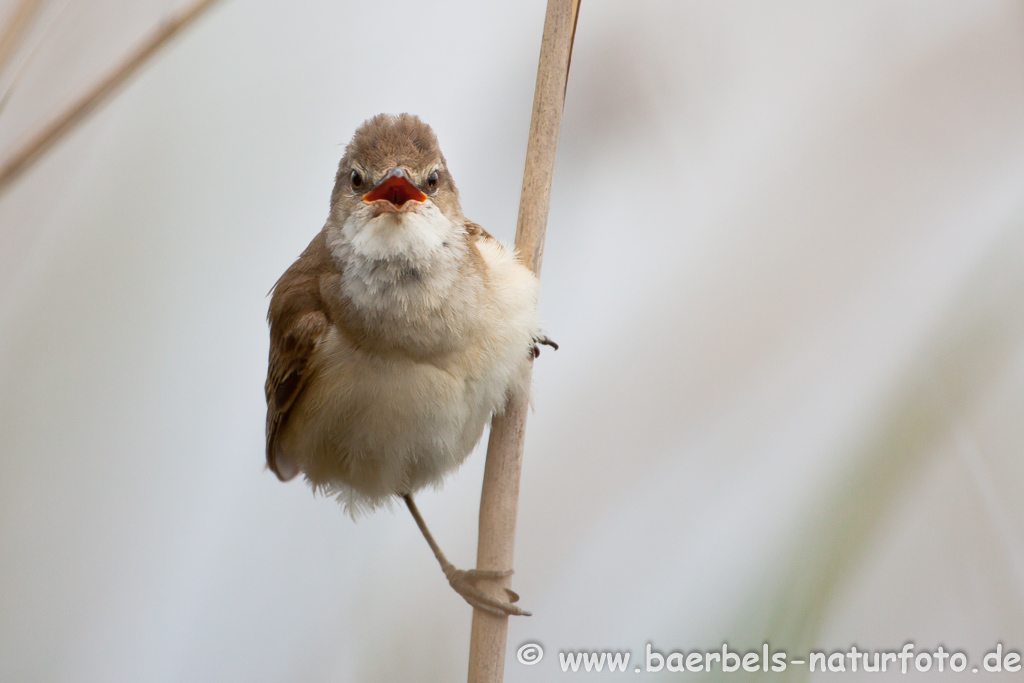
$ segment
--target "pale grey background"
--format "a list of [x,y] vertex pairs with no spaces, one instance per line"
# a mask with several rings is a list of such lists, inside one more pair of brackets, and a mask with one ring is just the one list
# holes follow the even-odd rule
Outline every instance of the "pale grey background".
[[[506,681],[562,680],[556,653],[566,649],[686,650],[771,643],[778,650],[873,648],[964,649],[975,664],[997,643],[1024,648],[1024,5],[1017,1],[678,2],[585,0],[577,35],[544,263],[542,313],[561,350],[538,359],[522,489],[515,585],[535,617],[512,620]],[[470,217],[504,240],[513,235],[545,3],[225,1],[155,59],[126,89],[0,199],[0,681],[464,681],[471,611],[447,586],[407,512],[380,512],[355,523],[298,482],[282,485],[262,467],[267,290],[323,223],[337,159],[356,125],[377,112],[415,111],[436,128]],[[22,73],[0,118],[0,151],[11,146],[108,69],[180,1],[50,0],[0,86]],[[423,492],[420,505],[448,554],[463,567],[473,564],[482,451],[438,492]],[[525,641],[544,644],[546,659],[529,669],[513,658]],[[807,671],[797,666],[775,680],[803,680]]]

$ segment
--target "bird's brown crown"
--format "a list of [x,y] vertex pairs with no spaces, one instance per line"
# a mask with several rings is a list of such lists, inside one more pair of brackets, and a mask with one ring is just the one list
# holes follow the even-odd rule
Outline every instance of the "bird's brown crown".
[[356,131],[345,152],[345,160],[356,161],[365,167],[377,170],[403,165],[413,169],[423,169],[443,161],[436,136],[430,126],[413,114],[404,113],[397,115],[379,114],[364,122]]

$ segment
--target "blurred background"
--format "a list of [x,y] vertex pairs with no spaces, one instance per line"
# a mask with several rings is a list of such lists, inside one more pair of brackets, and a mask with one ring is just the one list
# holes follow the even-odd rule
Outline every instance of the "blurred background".
[[[584,0],[578,25],[544,258],[542,314],[560,349],[537,360],[522,485],[514,584],[535,616],[510,621],[506,681],[562,680],[557,653],[566,650],[675,651],[771,648],[791,653],[859,649],[963,650],[975,667],[993,647],[1024,649],[1024,6],[1019,0],[779,1]],[[223,0],[160,52],[111,100],[0,196],[0,681],[465,681],[471,609],[449,589],[407,511],[382,511],[356,521],[297,481],[284,485],[263,467],[267,291],[323,224],[337,161],[357,124],[379,112],[415,112],[436,129],[469,217],[509,243],[513,240],[545,3]],[[41,0],[0,74],[0,159],[92,85],[183,4],[180,0]],[[481,447],[440,491],[422,492],[417,500],[440,543],[457,566],[473,565],[483,458]],[[534,667],[516,662],[517,647],[541,643],[548,655]],[[831,680],[795,665],[771,680]],[[0,28],[24,8],[24,0],[1,1]]]

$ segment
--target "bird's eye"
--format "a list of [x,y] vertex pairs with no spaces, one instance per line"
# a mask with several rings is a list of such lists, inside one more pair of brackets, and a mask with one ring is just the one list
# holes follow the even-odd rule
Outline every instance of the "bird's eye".
[[432,189],[436,189],[438,183],[439,177],[438,173],[435,169],[428,177],[427,180],[427,184],[428,188]]
[[357,170],[352,170],[350,178],[351,184],[353,188],[358,188],[363,184],[363,179],[361,175]]

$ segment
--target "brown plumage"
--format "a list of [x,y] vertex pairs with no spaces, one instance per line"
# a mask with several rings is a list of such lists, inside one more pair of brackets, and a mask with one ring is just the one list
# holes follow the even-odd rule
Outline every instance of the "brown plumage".
[[[326,276],[341,274],[332,261],[326,246],[325,229],[317,234],[295,262],[289,267],[272,288],[268,319],[270,330],[270,343],[268,371],[265,387],[267,405],[266,430],[266,465],[282,480],[291,479],[279,471],[276,462],[277,435],[294,401],[301,393],[307,374],[307,366],[317,342],[330,325],[346,328],[355,344],[360,342],[358,333],[352,334],[354,326],[345,324],[347,316],[343,313],[331,319],[331,310],[339,312],[348,306],[346,299],[336,300],[333,306],[327,306],[320,290]],[[494,240],[493,236],[476,223],[464,221],[466,233],[472,240]],[[475,258],[480,258],[478,250]]]

